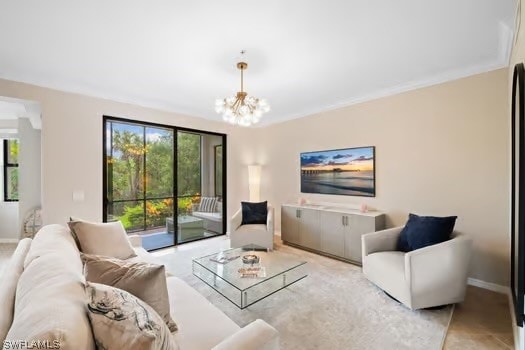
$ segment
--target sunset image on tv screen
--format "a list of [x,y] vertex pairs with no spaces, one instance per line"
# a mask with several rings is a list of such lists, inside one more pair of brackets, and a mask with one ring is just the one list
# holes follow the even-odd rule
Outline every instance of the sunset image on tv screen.
[[326,151],[301,153],[301,192],[306,193],[316,193],[340,195],[369,196],[371,197],[375,196],[375,178],[374,163],[375,147],[363,147],[361,148],[352,148]]

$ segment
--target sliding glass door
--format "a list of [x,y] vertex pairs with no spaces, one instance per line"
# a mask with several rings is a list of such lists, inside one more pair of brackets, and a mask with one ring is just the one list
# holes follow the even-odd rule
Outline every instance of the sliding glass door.
[[156,249],[174,245],[173,235],[168,234],[165,229],[167,219],[173,218],[174,208],[174,173],[173,169],[174,157],[174,131],[170,129],[148,126],[139,124],[107,120],[106,125],[106,147],[107,157],[106,177],[107,181],[106,202],[106,221],[120,220],[129,233],[137,232],[143,235],[143,244],[146,249]]
[[144,248],[151,250],[225,233],[222,214],[225,203],[222,196],[223,190],[222,170],[225,162],[221,157],[220,185],[217,179],[216,149],[219,145],[222,149],[226,136],[198,131],[109,117],[104,117],[104,210],[103,215],[104,221],[121,221],[128,233],[141,234]]
[[[189,131],[178,131],[177,137],[178,211],[178,221],[179,225],[178,242],[182,243],[198,239],[219,235],[225,233],[223,222],[222,171],[220,173],[220,183],[218,183],[217,174],[215,170],[215,148],[223,145],[223,136],[201,132]],[[221,159],[220,169],[222,169],[222,157]]]

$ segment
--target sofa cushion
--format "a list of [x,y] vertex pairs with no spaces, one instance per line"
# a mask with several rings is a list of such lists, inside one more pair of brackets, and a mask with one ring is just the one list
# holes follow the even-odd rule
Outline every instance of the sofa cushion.
[[67,223],[79,245],[79,249],[84,253],[97,255],[108,256],[120,259],[126,259],[135,256],[135,253],[128,238],[125,229],[120,221],[107,223],[94,223],[83,221],[71,221]]
[[188,350],[200,350],[212,348],[226,338],[238,331],[241,328],[198,292],[183,281],[176,277],[168,277],[167,282],[170,301],[171,315],[177,320],[178,330],[174,335],[181,349]]
[[133,262],[140,262],[142,261],[154,264],[162,264],[160,260],[147,251],[142,247],[134,247],[135,256],[130,258],[126,259],[126,261]]
[[258,224],[266,224],[267,220],[268,210],[267,200],[263,202],[241,202],[242,212],[242,221],[241,225]]
[[217,222],[221,222],[222,220],[222,214],[218,212],[201,212],[197,211],[192,213],[192,216],[208,220]]
[[239,227],[236,231],[236,233],[245,234],[250,234],[254,232],[267,232],[267,226],[262,224],[249,224],[247,225],[243,225]]
[[92,325],[95,341],[98,349],[114,350],[126,349],[133,350],[165,350],[178,349],[170,332],[163,320],[148,304],[124,290],[102,284],[88,282],[86,289],[88,314]]
[[400,251],[407,252],[443,242],[449,240],[453,231],[457,216],[442,217],[424,216],[420,216],[413,214],[409,214],[409,218],[399,237],[397,248]]
[[82,265],[77,247],[68,229],[59,225],[50,225],[44,227],[36,234],[25,260],[24,267],[17,286],[14,318],[6,340],[48,341],[52,344],[58,340],[61,349],[68,349],[91,350],[95,348],[90,324],[86,311],[85,302],[86,298],[84,285],[85,281],[82,271]]
[[279,333],[270,325],[261,319],[257,319],[223,341],[211,350],[230,350],[234,349],[251,350],[270,350],[279,349]]
[[167,325],[170,331],[173,332],[177,330],[177,326],[170,316],[170,310],[168,294],[166,283],[166,275],[164,265],[153,264],[146,262],[130,262],[114,258],[85,254],[81,254],[82,261],[84,262],[84,273],[87,281],[104,284],[124,290],[141,299],[149,305],[160,315]]
[[16,289],[18,281],[23,271],[24,265],[24,261],[31,245],[32,238],[25,238],[19,242],[13,254],[9,260],[0,279],[0,330],[0,344],[2,344],[12,324],[14,311]]

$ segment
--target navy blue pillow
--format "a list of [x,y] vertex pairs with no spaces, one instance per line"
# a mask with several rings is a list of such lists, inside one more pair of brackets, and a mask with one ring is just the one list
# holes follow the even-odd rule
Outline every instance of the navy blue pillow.
[[408,252],[428,246],[440,243],[449,240],[454,228],[457,216],[442,217],[424,216],[420,216],[413,214],[409,214],[409,218],[399,237],[397,244],[397,248],[399,251]]
[[267,224],[267,215],[268,211],[267,206],[267,201],[262,202],[241,202],[242,212],[242,221],[241,225],[252,224]]

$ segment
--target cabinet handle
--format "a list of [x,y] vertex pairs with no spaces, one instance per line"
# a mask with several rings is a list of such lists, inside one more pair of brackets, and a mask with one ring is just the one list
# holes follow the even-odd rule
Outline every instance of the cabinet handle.
[[342,216],[342,226],[345,226],[345,216]]
[[344,216],[345,224],[345,226],[348,226],[348,217],[346,216]]

